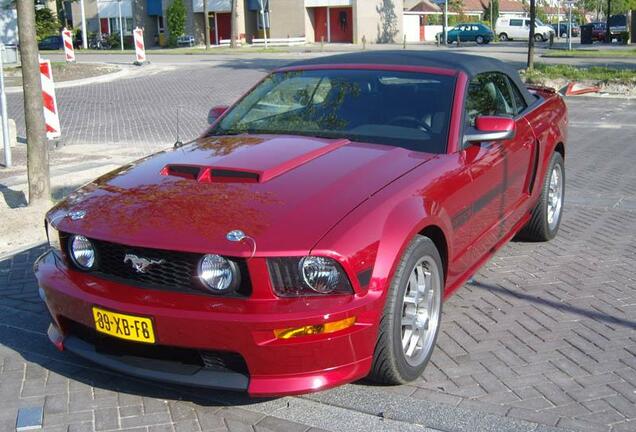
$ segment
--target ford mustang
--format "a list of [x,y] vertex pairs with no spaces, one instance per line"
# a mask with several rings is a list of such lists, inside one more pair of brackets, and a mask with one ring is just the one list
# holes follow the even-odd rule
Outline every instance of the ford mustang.
[[496,60],[459,54],[399,51],[354,53],[308,60],[273,71],[231,107],[212,108],[209,127],[202,137],[121,167],[74,192],[47,213],[45,223],[50,249],[34,263],[40,294],[52,317],[47,336],[58,349],[66,350],[111,369],[139,377],[200,387],[246,391],[254,397],[315,391],[367,377],[383,384],[400,384],[419,378],[431,356],[440,330],[443,302],[468,279],[499,249],[515,236],[534,241],[549,241],[558,232],[564,202],[567,113],[563,99],[551,89],[525,87],[515,70]]

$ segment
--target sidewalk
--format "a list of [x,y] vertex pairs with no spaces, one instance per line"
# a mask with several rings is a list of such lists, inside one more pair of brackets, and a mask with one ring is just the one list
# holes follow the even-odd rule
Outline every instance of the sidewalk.
[[[0,170],[0,221],[0,257],[10,251],[46,241],[43,223],[45,213],[54,203],[40,207],[27,207],[28,188],[26,166],[26,146],[19,144],[14,150],[14,167]],[[157,146],[148,145],[139,149],[109,146],[101,146],[98,151],[93,145],[73,145],[50,152],[51,164],[51,188],[53,200],[58,201],[79,186],[127,163],[159,149]]]

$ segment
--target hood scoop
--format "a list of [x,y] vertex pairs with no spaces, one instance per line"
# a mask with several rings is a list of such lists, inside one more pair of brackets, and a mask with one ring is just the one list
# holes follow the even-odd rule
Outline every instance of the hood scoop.
[[220,158],[216,158],[208,165],[203,165],[196,163],[196,159],[192,158],[188,161],[193,163],[170,163],[161,170],[161,175],[166,176],[179,177],[203,183],[264,183],[326,154],[336,150],[351,142],[346,139],[327,140],[323,139],[300,139],[289,137],[275,137],[251,148],[249,152],[233,152]]
[[165,176],[180,177],[185,179],[194,180],[200,183],[259,183],[261,176],[256,172],[233,169],[204,166],[169,164],[164,167],[161,171],[161,175]]

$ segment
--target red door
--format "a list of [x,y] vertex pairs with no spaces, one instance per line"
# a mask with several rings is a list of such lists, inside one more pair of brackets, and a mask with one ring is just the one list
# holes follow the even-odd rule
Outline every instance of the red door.
[[218,36],[220,40],[229,40],[231,37],[231,13],[217,13]]
[[325,42],[328,42],[327,25],[327,7],[319,7],[314,9],[314,21],[315,41],[320,42],[324,39]]
[[101,18],[100,21],[100,30],[102,34],[109,34],[109,25],[108,18]]
[[353,41],[353,31],[352,8],[347,7],[345,8],[329,8],[329,14],[330,22],[331,42],[352,43]]

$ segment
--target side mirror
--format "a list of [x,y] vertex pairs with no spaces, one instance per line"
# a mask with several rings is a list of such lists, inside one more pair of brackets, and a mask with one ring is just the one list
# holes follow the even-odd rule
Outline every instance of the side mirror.
[[216,122],[216,120],[220,117],[227,111],[229,107],[227,106],[215,106],[209,111],[208,118],[208,124],[211,125]]
[[488,116],[478,116],[475,121],[475,126],[468,129],[464,135],[464,142],[476,142],[495,141],[508,140],[514,138],[516,133],[516,125],[514,119],[506,117]]

